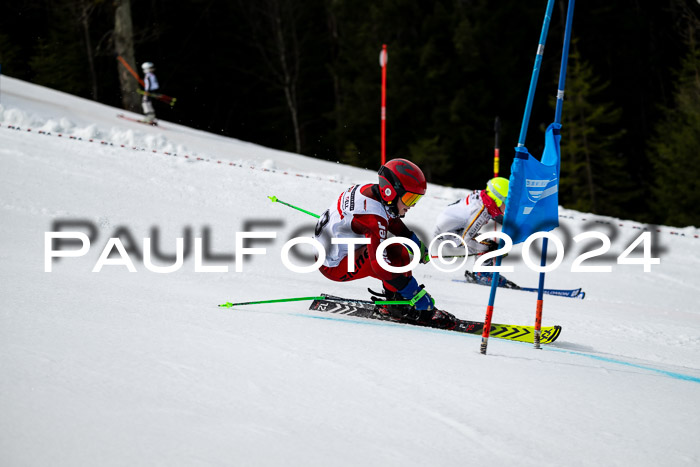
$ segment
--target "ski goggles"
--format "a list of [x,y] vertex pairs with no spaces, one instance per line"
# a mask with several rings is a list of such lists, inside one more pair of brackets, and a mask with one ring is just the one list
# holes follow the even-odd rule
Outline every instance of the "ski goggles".
[[408,206],[406,207],[411,207],[415,205],[423,196],[424,195],[409,192],[405,192],[400,198],[404,205]]

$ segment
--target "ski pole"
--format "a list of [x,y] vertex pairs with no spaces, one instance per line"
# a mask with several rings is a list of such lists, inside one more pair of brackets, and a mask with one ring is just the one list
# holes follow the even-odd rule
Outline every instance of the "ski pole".
[[234,303],[228,302],[227,303],[218,305],[220,307],[230,308],[234,306],[250,305],[259,304],[279,303],[284,302],[304,301],[313,300],[321,300],[325,298],[321,296],[313,296],[311,297],[304,297],[288,298],[268,300],[257,301],[243,302]]
[[316,218],[320,218],[320,216],[316,214],[288,203],[278,199],[275,195],[267,197],[273,202],[277,202],[287,206],[305,213],[312,216]]
[[157,93],[153,93],[139,89],[137,89],[137,93],[147,96],[152,97],[163,102],[168,104],[172,107],[178,99],[164,94]]
[[[299,297],[278,299],[257,301],[243,302],[234,303],[228,302],[217,306],[227,308],[231,308],[235,306],[276,303],[288,302],[303,301],[316,300],[337,301],[330,297],[318,296],[312,296],[308,297]],[[412,301],[408,300],[403,300],[399,301],[393,300],[395,301],[375,301],[374,303],[378,305],[413,305]]]
[[443,256],[435,255],[431,255],[431,258],[435,259],[438,258],[448,259],[457,258],[462,258],[474,256],[478,256],[480,254],[474,253],[470,254],[456,255],[441,255]]

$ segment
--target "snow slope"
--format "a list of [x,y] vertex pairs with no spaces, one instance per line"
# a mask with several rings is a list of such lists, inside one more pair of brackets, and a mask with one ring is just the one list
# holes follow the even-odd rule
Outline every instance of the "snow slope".
[[[3,76],[0,89],[0,195],[0,465],[41,465],[432,466],[496,465],[547,466],[700,465],[700,312],[698,308],[700,245],[697,228],[653,227],[653,243],[662,262],[645,274],[641,266],[615,264],[615,258],[642,233],[642,224],[561,209],[561,235],[568,247],[563,264],[546,277],[546,287],[585,289],[586,300],[546,296],[543,324],[563,326],[558,342],[536,351],[531,345],[490,338],[487,356],[479,354],[480,337],[401,325],[325,315],[307,310],[307,302],[219,308],[221,302],[332,294],[367,298],[367,287],[378,288],[378,281],[367,279],[340,285],[315,272],[300,275],[285,268],[279,255],[287,239],[308,234],[316,219],[267,199],[270,195],[320,214],[347,185],[375,180],[376,167],[364,170],[278,151],[164,122],[157,129],[115,118],[119,110]],[[456,282],[465,268],[449,274],[423,264],[414,273],[442,307],[465,319],[483,320],[490,288]],[[572,236],[595,229],[613,238],[610,258],[599,264],[612,264],[612,273],[574,273],[569,270],[577,256],[601,243],[574,244]],[[45,273],[45,233],[59,228],[91,233],[91,249],[82,257],[54,259]],[[428,235],[441,208],[469,190],[430,185],[428,195],[408,214],[408,224]],[[497,293],[494,322],[533,325],[536,294],[503,289]],[[181,269],[171,273],[152,273],[143,262],[144,238],[153,239],[155,266],[173,265],[178,236],[190,247]],[[273,231],[277,238],[250,243],[268,252],[236,263],[236,232]],[[136,272],[124,265],[104,264],[100,272],[92,272],[111,236],[122,239]],[[506,277],[524,286],[536,286],[538,276],[519,259],[519,245],[504,263],[515,267]],[[204,239],[203,266],[195,265],[194,241]],[[226,272],[196,272],[203,268],[226,268]]]

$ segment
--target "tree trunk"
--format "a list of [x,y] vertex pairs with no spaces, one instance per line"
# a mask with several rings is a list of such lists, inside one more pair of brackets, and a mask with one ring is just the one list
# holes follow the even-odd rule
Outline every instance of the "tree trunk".
[[299,53],[294,20],[293,15],[290,15],[283,20],[288,21],[287,28],[289,28],[289,45],[283,27],[282,8],[293,8],[289,5],[280,5],[279,0],[273,0],[270,4],[270,15],[271,25],[274,31],[274,37],[275,51],[277,55],[282,76],[284,93],[292,122],[295,140],[295,149],[297,153],[301,153],[301,136],[298,119],[297,89],[299,69]]
[[[114,48],[116,54],[120,56],[135,69],[132,17],[131,18],[130,0],[115,0],[115,7]],[[124,109],[136,112],[140,112],[140,98],[137,92],[138,86],[138,81],[121,63],[117,63],[120,83],[122,102]]]
[[344,140],[342,104],[343,104],[341,93],[341,83],[337,68],[338,59],[340,47],[340,42],[336,16],[333,11],[331,1],[326,1],[326,10],[328,29],[330,35],[331,51],[331,63],[329,67],[329,71],[333,82],[334,98],[334,110],[333,112],[335,124],[335,140],[336,160],[342,161],[343,155]]
[[286,109],[289,113],[292,126],[296,152],[301,153],[303,142],[303,131],[299,116],[298,88],[300,59],[299,39],[297,35],[296,24],[298,20],[295,14],[295,3],[290,0],[268,0],[252,2],[245,0],[240,0],[240,4],[252,31],[250,39],[259,52],[261,61],[267,70],[264,79],[283,91]]
[[90,17],[94,9],[94,4],[90,4],[86,0],[82,0],[81,5],[81,23],[83,30],[90,74],[91,82],[91,98],[96,101],[98,100],[98,88],[97,79],[94,61],[94,53],[91,41],[89,27],[90,21]]

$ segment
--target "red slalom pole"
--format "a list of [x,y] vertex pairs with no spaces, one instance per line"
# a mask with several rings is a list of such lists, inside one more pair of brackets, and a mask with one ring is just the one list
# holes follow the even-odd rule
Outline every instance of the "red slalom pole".
[[386,71],[388,59],[387,45],[383,44],[379,59],[382,70],[382,86],[381,109],[381,165],[386,164]]
[[538,298],[536,304],[536,313],[535,322],[533,343],[536,350],[541,348],[540,344],[541,334],[542,312],[543,310],[543,299]]
[[499,177],[500,157],[499,139],[500,127],[500,120],[498,116],[495,119],[494,129],[495,133],[494,161],[494,177]]
[[485,319],[484,326],[482,333],[482,339],[480,349],[480,353],[485,355],[487,351],[488,341],[490,334],[490,330],[493,313],[494,305],[488,305],[487,307]]
[[144,86],[144,82],[128,63],[127,63],[125,59],[119,55],[117,55],[117,58],[130,73],[141,85],[142,86]]
[[[499,176],[500,162],[500,145],[499,141],[500,131],[500,120],[498,116],[496,116],[494,126],[495,137],[494,156],[494,178]],[[494,221],[494,230],[497,231],[498,229],[498,224]]]

